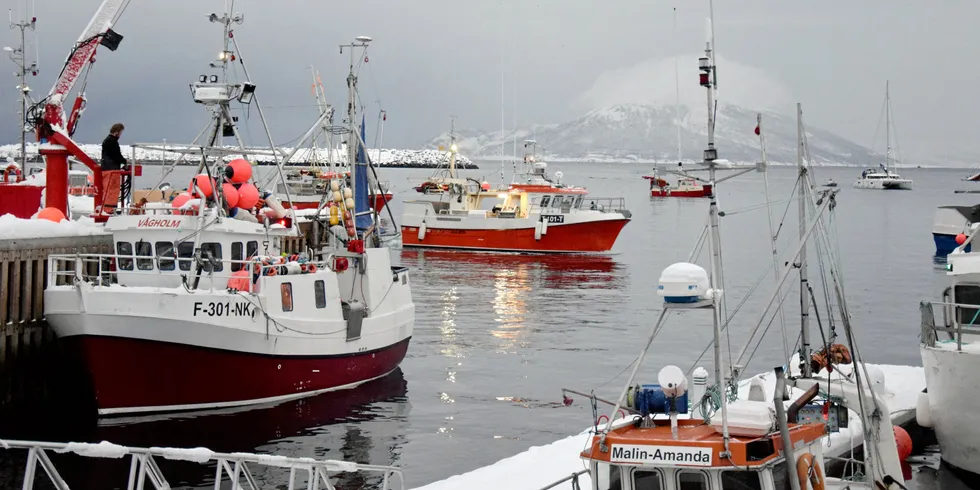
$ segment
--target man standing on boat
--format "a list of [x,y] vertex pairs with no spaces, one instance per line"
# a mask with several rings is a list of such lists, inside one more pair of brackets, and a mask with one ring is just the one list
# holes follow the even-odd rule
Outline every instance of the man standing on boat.
[[124,129],[124,125],[120,122],[112,125],[107,136],[102,143],[100,165],[102,172],[102,206],[101,213],[105,215],[114,214],[119,201],[122,167],[128,163],[122,155],[119,144],[119,139]]

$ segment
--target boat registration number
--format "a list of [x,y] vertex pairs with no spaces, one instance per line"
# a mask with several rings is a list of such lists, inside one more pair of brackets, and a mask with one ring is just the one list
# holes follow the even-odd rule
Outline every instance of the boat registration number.
[[564,215],[542,215],[542,219],[549,223],[564,223]]
[[247,317],[254,318],[255,314],[255,308],[251,303],[245,302],[194,302],[193,316],[197,316],[222,317],[226,316]]

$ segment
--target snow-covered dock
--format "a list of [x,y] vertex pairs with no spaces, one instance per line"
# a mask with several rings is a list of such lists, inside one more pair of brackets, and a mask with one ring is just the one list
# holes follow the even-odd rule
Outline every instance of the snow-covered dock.
[[[416,490],[493,489],[504,488],[511,490],[537,490],[586,468],[579,454],[588,447],[593,427],[582,432],[547,445],[532,447],[521,453],[481,468],[420,487]],[[916,403],[919,394],[925,387],[925,374],[922,367],[868,364],[872,385],[878,385],[875,391],[880,390],[883,381],[883,397],[889,408],[893,425],[905,425],[914,419]],[[825,456],[835,458],[847,457],[850,451],[862,442],[861,422],[856,413],[850,412],[849,427],[831,435],[825,442]],[[770,373],[762,375],[766,386],[767,395],[771,398],[775,384],[775,377]],[[587,473],[578,477],[580,488],[591,488],[591,481]],[[740,397],[746,396],[748,391],[748,380],[740,385]],[[570,482],[556,487],[563,490],[572,488]],[[798,396],[803,392],[795,391],[791,397]]]

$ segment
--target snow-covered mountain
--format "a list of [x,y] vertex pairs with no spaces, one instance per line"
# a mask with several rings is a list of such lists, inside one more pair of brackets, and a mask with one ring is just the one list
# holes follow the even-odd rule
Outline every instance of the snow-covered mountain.
[[[518,157],[523,151],[523,140],[534,138],[538,143],[538,154],[548,160],[589,161],[650,161],[673,162],[677,160],[677,127],[674,106],[655,105],[639,103],[621,103],[602,109],[592,110],[577,118],[563,123],[500,131],[458,130],[456,134],[459,150],[473,159],[500,159],[502,141],[504,158],[512,158],[513,141],[516,136]],[[760,142],[754,132],[758,113],[737,106],[724,104],[719,108],[715,136],[719,157],[735,162],[753,162],[761,160]],[[871,150],[826,131],[808,127],[806,136],[811,160],[814,164],[843,164],[876,166],[881,157]],[[769,161],[773,163],[796,163],[796,119],[767,109],[763,114],[763,127]],[[681,105],[679,119],[682,159],[686,161],[700,160],[707,138],[705,110],[691,110]],[[447,132],[426,143],[425,147],[435,147],[450,140]]]

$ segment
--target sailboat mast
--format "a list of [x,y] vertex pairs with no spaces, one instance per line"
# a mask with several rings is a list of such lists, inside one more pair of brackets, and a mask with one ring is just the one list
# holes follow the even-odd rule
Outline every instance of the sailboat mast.
[[673,30],[674,52],[675,76],[675,122],[677,137],[677,157],[678,165],[680,165],[682,161],[682,153],[681,132],[679,106],[680,108],[679,89],[679,69],[676,44],[676,26],[677,22],[676,11],[676,6],[673,9]]
[[455,130],[455,122],[456,116],[450,116],[451,120],[450,140],[450,151],[449,174],[450,178],[455,179],[456,177],[456,154],[457,150]]
[[797,103],[797,160],[798,166],[800,195],[798,200],[799,204],[799,220],[800,226],[799,231],[801,246],[798,258],[800,271],[800,297],[801,319],[801,357],[803,361],[802,374],[805,378],[811,376],[810,355],[809,303],[808,294],[809,289],[808,282],[806,253],[807,249],[806,245],[801,243],[806,239],[805,227],[806,223],[806,197],[808,190],[808,180],[806,176],[807,169],[804,164],[803,157],[803,132],[801,103]]
[[886,160],[885,165],[886,175],[889,173],[891,156],[890,136],[891,130],[890,107],[889,80],[886,80],[886,151]]

